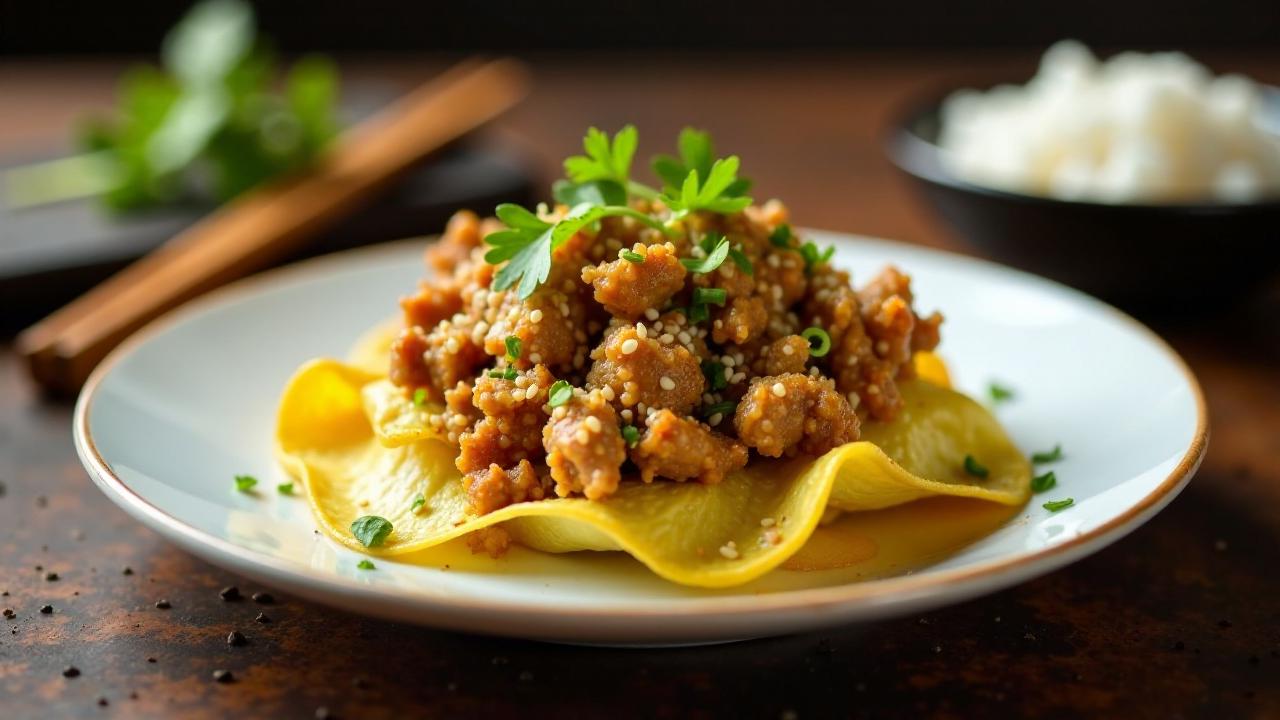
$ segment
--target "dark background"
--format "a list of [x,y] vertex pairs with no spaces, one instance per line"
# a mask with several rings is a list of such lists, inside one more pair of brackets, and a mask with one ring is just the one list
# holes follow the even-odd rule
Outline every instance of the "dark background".
[[[283,51],[405,52],[479,50],[526,52],[546,50],[666,48],[717,50],[884,48],[1038,48],[1066,36],[1100,47],[1269,48],[1280,46],[1280,3],[1275,0],[1172,0],[1165,2],[994,0],[932,0],[864,2],[785,2],[771,1],[701,2],[662,0],[520,2],[513,0],[422,2],[302,0],[256,3],[261,25]],[[161,36],[191,3],[150,0],[138,2],[0,0],[0,55],[152,52]]]

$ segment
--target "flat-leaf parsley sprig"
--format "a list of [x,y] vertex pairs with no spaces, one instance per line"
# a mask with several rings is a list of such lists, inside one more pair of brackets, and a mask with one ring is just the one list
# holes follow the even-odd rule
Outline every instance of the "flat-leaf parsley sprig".
[[[686,126],[681,132],[678,138],[679,159],[663,154],[654,157],[651,163],[652,171],[664,182],[664,189],[669,194],[673,194],[680,188],[691,171],[697,171],[699,176],[704,178],[710,175],[715,157],[714,147],[709,133]],[[753,183],[747,178],[738,178],[724,190],[723,194],[728,197],[744,196]]]

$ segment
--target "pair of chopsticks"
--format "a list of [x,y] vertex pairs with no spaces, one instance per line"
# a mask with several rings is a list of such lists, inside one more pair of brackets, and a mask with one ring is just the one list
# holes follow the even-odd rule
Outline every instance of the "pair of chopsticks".
[[128,335],[158,315],[202,293],[264,267],[299,248],[309,238],[345,216],[424,157],[473,130],[507,110],[524,97],[528,86],[527,72],[521,63],[507,59],[463,62],[405,96],[389,108],[345,132],[316,166],[304,175],[268,183],[216,211],[153,252],[19,335],[17,345],[37,383],[55,393],[75,393],[106,354]]

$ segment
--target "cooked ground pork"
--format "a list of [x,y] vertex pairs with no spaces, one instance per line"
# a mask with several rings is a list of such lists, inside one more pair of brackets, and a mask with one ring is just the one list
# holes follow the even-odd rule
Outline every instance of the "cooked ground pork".
[[[913,353],[937,346],[941,315],[918,316],[908,276],[891,267],[857,290],[846,273],[830,267],[819,248],[790,234],[785,206],[773,201],[735,213],[693,212],[660,230],[629,216],[604,217],[555,244],[545,281],[523,299],[514,288],[494,288],[496,266],[486,263],[484,237],[503,225],[460,212],[425,257],[436,276],[401,301],[406,326],[392,345],[390,379],[410,394],[422,387],[446,409],[430,421],[460,448],[457,460],[473,513],[483,514],[513,503],[574,494],[603,501],[616,491],[631,461],[642,480],[717,482],[747,463],[752,451],[761,456],[819,455],[858,438],[860,419],[891,420],[902,409],[896,382],[911,375]],[[816,358],[802,331],[817,327],[830,337],[830,352]],[[659,201],[632,197],[631,209],[660,220],[670,215]],[[705,272],[697,268],[723,239],[731,252],[726,260]],[[540,219],[553,223],[570,209],[561,206],[538,209]],[[506,539],[497,536],[476,542],[484,552],[501,548]],[[568,382],[571,394],[553,400],[552,387]]]
[[745,466],[748,459],[747,449],[739,442],[691,418],[678,416],[670,410],[663,409],[648,416],[646,431],[630,455],[641,473],[642,480],[649,483],[657,476],[679,481],[694,478],[708,484],[720,482],[727,473]]

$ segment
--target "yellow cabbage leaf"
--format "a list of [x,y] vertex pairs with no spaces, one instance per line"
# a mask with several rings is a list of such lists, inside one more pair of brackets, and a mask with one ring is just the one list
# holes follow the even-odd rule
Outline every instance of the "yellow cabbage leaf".
[[[338,542],[362,552],[391,556],[415,552],[499,523],[520,543],[547,552],[626,551],[663,578],[690,586],[723,587],[747,583],[780,565],[804,545],[828,509],[852,512],[884,508],[931,496],[971,497],[1011,506],[1024,504],[1029,495],[1030,466],[987,410],[963,395],[922,379],[901,384],[907,410],[893,423],[866,423],[861,441],[837,448],[817,459],[769,460],[754,457],[749,467],[716,484],[624,481],[617,494],[602,502],[571,498],[522,503],[477,518],[466,515],[467,500],[454,461],[457,448],[436,438],[426,425],[430,408],[417,407],[378,373],[330,360],[315,360],[301,368],[286,387],[279,411],[277,445],[282,464],[303,483],[320,527]],[[395,527],[384,545],[366,550],[350,533],[350,523],[364,514],[386,517]],[[922,377],[946,383],[942,362],[926,358],[916,363]],[[990,471],[986,478],[971,477],[963,468],[964,455],[972,455]],[[415,511],[414,500],[420,493],[425,503]]]

